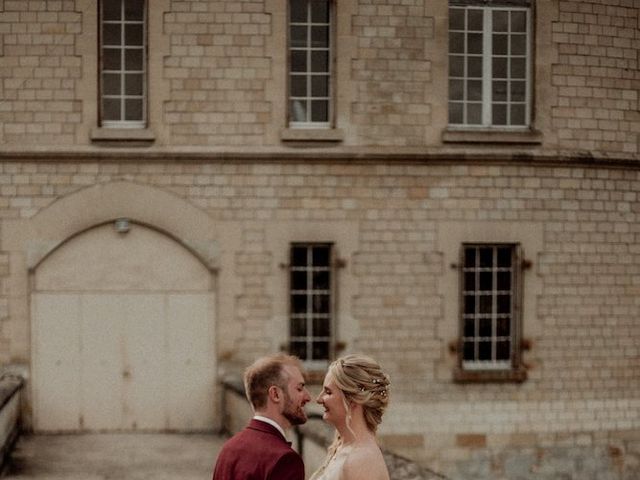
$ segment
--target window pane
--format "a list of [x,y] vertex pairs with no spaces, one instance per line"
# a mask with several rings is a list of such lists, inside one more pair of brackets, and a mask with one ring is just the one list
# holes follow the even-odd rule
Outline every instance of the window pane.
[[313,248],[312,255],[312,262],[314,266],[329,266],[330,258],[330,247],[326,246],[317,246]]
[[327,0],[313,0],[311,3],[311,19],[313,23],[329,23],[329,6]]
[[492,322],[490,318],[483,318],[479,320],[479,336],[482,337],[491,337],[492,335]]
[[467,53],[476,54],[482,54],[482,34],[470,33],[467,36]]
[[521,104],[515,104],[510,107],[511,108],[510,115],[511,113],[510,124],[513,125],[525,125],[525,106]]
[[311,51],[311,62],[312,66],[311,71],[314,72],[328,72],[329,68],[329,59],[328,52],[324,51]]
[[464,313],[467,314],[474,314],[475,312],[475,295],[465,295],[464,298]]
[[510,72],[511,78],[518,79],[524,79],[526,71],[526,63],[524,58],[511,58]]
[[471,101],[482,101],[482,82],[478,80],[467,80],[467,99]]
[[503,10],[497,11],[493,11],[493,32],[509,32],[509,15],[507,11],[501,11]]
[[291,342],[290,347],[290,354],[297,356],[300,360],[308,360],[307,353],[306,342]]
[[329,45],[329,28],[325,26],[313,26],[311,30],[312,47],[317,48],[327,48]]
[[526,55],[526,35],[511,35],[511,55]]
[[475,335],[475,322],[473,318],[466,318],[464,321],[464,333],[463,333],[465,337],[474,337]]
[[497,275],[497,289],[503,291],[509,291],[511,288],[511,276],[510,272],[498,272]]
[[125,44],[130,46],[143,45],[143,26],[140,24],[126,24],[125,27]]
[[463,356],[464,360],[469,360],[471,361],[476,360],[475,355],[475,343],[471,341],[467,342],[464,342],[463,347]]
[[120,82],[121,76],[118,74],[103,74],[103,86],[102,84],[103,91],[103,95],[121,95],[120,86]]
[[495,33],[492,37],[493,43],[493,51],[492,49],[494,55],[508,55],[508,35],[495,35]]
[[458,56],[451,55],[449,58],[449,77],[460,77],[464,76],[464,56]]
[[325,75],[316,75],[311,78],[312,90],[311,95],[314,97],[324,97],[328,96],[329,92],[328,86],[329,84],[329,77]]
[[511,11],[511,32],[526,32],[527,29],[526,24],[526,11]]
[[452,100],[464,100],[464,80],[449,80],[449,98]]
[[510,318],[506,317],[508,318],[498,318],[497,321],[497,335],[500,336],[510,336],[510,327],[511,325]]
[[483,31],[483,11],[478,9],[468,9],[468,30],[477,31]]
[[493,248],[480,248],[479,251],[480,257],[480,261],[479,266],[482,268],[488,268],[493,266]]
[[499,341],[496,345],[496,360],[510,360],[510,341]]
[[139,121],[143,119],[143,101],[140,99],[125,99],[125,120],[130,121]]
[[465,248],[464,260],[465,266],[466,267],[475,267],[476,259],[476,249],[472,247],[470,248]]
[[302,246],[298,247],[291,247],[291,258],[290,262],[292,266],[307,266],[307,248]]
[[464,44],[464,37],[465,39],[464,33],[449,33],[449,51],[452,53],[465,53]]
[[103,108],[102,115],[104,120],[111,121],[117,121],[121,120],[121,103],[119,99],[103,99]]
[[307,271],[291,271],[291,290],[307,290]]
[[102,2],[103,20],[111,21],[116,20],[121,20],[121,0],[110,1],[106,0]]
[[122,44],[121,31],[121,24],[103,24],[103,45],[110,46],[118,46]]
[[291,319],[291,326],[290,335],[294,337],[305,336],[307,335],[307,323],[305,318],[298,317]]
[[501,102],[507,100],[507,81],[492,81],[492,100],[495,102]]
[[477,125],[482,123],[482,103],[473,103],[467,105],[467,124]]
[[509,295],[498,295],[497,298],[497,313],[503,314],[510,313],[511,313],[511,296]]
[[490,295],[480,295],[478,296],[479,302],[479,306],[478,313],[484,314],[488,314],[492,313],[492,298],[494,298]]
[[330,274],[328,270],[326,271],[319,271],[313,272],[313,288],[319,290],[328,290],[330,286]]
[[492,290],[493,286],[493,275],[491,271],[487,272],[480,272],[479,277],[479,286],[480,290],[487,291],[488,291]]
[[497,104],[493,104],[492,121],[493,125],[506,125],[507,121],[506,117],[507,113],[506,105]]
[[105,48],[103,51],[103,70],[121,70],[121,49],[116,49]]
[[507,68],[508,62],[507,58],[497,57],[492,58],[492,76],[495,80],[497,78],[506,79],[507,77]]
[[296,72],[307,72],[307,55],[306,51],[291,51],[291,71]]
[[296,23],[303,22],[307,22],[307,10],[308,0],[290,0],[290,21]]
[[126,49],[125,52],[125,69],[128,71],[143,71],[143,49]]
[[127,74],[125,77],[125,94],[138,96],[142,95],[143,91],[143,74]]
[[306,80],[307,80],[305,76],[295,75],[290,76],[290,95],[294,97],[303,97],[307,95],[307,89],[306,91],[307,84]]
[[313,295],[313,313],[329,313],[329,295]]
[[132,21],[142,21],[144,16],[144,0],[125,0],[125,19]]
[[313,342],[313,359],[317,360],[329,359],[329,342]]
[[463,104],[459,103],[449,102],[449,124],[463,124]]
[[512,259],[512,248],[508,247],[497,248],[497,266],[500,268],[510,268]]
[[291,295],[291,312],[295,314],[299,314],[306,313],[307,309],[307,295],[303,294],[299,295]]
[[491,360],[491,342],[478,342],[478,360]]
[[482,57],[468,57],[467,62],[468,62],[467,69],[467,76],[472,77],[481,78],[483,74],[482,73]]
[[451,8],[449,10],[449,30],[464,30],[465,9]]
[[290,41],[292,47],[307,47],[307,31],[308,31],[306,26],[292,26],[290,30]]
[[328,115],[328,102],[323,100],[321,101],[311,101],[311,122],[326,122],[329,120]]
[[303,122],[307,120],[307,113],[306,102],[299,100],[293,100],[290,105],[291,120],[295,122]]
[[475,272],[465,272],[464,277],[464,289],[467,291],[474,291],[475,289]]
[[330,326],[328,318],[313,318],[313,335],[317,337],[326,337],[330,335]]

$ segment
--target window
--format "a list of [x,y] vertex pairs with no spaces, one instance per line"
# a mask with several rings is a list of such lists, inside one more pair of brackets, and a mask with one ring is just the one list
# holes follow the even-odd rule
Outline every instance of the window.
[[[519,246],[515,244],[463,244],[461,251],[461,304],[460,371],[465,372],[495,372],[500,379],[500,372],[511,372],[519,370],[520,362],[520,306],[521,258]],[[492,376],[484,375],[484,379],[488,379]]]
[[530,37],[530,10],[528,1],[462,1],[450,2],[449,13],[449,122],[450,126],[479,127],[521,128],[529,125],[531,112],[530,99],[531,78]]
[[310,368],[325,368],[332,354],[332,336],[333,302],[332,285],[333,281],[332,268],[332,244],[292,244],[290,254],[290,352],[300,358]]
[[101,94],[100,111],[101,126],[120,128],[144,128],[146,124],[146,13],[145,0],[103,0],[101,4],[100,19],[100,90]]
[[289,127],[294,128],[329,128],[332,114],[331,95],[331,67],[332,63],[331,38],[331,2],[327,0],[290,0],[289,17]]

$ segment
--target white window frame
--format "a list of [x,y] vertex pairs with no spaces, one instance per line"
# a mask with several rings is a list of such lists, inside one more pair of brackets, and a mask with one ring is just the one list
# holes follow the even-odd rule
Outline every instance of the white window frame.
[[[333,257],[335,249],[333,244],[328,242],[299,242],[290,244],[290,256],[295,248],[307,248],[307,260],[305,266],[296,266],[290,260],[289,267],[289,344],[291,345],[295,342],[306,342],[306,358],[302,358],[305,367],[311,370],[321,370],[326,368],[334,353],[334,297],[335,273]],[[329,248],[328,264],[319,266],[313,264],[312,256],[314,247]],[[313,313],[313,295],[328,295],[328,313]],[[313,331],[313,318],[324,318],[328,323],[329,336],[314,336]],[[313,272],[329,272],[329,289],[314,289]],[[313,343],[319,341],[328,343],[328,357],[319,359],[313,358]],[[306,295],[306,311],[302,313],[293,313],[293,295]],[[294,289],[292,278],[294,272],[306,272],[306,289]],[[306,335],[295,336],[291,335],[292,323],[296,319],[304,320],[306,324]]]
[[[147,54],[148,36],[147,30],[148,6],[148,0],[143,1],[143,20],[125,20],[124,13],[126,0],[100,0],[100,44],[99,73],[100,95],[100,125],[105,128],[132,129],[141,129],[146,127],[148,114],[147,102],[148,80]],[[103,67],[104,51],[107,47],[120,50],[121,69],[117,70],[108,70]],[[104,24],[116,24],[120,25],[121,44],[109,46],[104,43]],[[125,84],[127,74],[142,74],[142,95],[126,95]],[[142,24],[142,45],[126,45],[125,26],[134,24]],[[125,56],[128,49],[140,49],[142,54],[142,70],[126,70]],[[120,103],[120,120],[104,120],[104,99],[118,99]],[[142,101],[142,120],[126,120],[126,99],[138,99]],[[111,74],[120,75],[120,94],[116,95],[105,94],[103,74]],[[119,20],[104,20],[103,15],[103,9],[105,2],[120,1],[121,16]]]
[[[459,350],[460,366],[463,371],[510,371],[518,368],[520,362],[521,310],[522,252],[519,244],[503,243],[463,243],[460,250],[460,346]],[[510,248],[511,254],[511,266],[506,268],[498,266],[497,255],[498,249]],[[496,359],[496,350],[498,342],[509,340],[510,349],[508,359]],[[491,267],[480,267],[480,249],[493,249]],[[491,343],[491,360],[479,360],[479,344],[482,341]],[[498,284],[497,277],[498,273],[510,273],[509,290],[498,290]],[[497,299],[499,295],[503,296],[508,295],[510,300],[510,307],[507,313],[498,312]],[[479,277],[482,273],[491,274],[491,290],[480,290],[480,281]],[[509,335],[499,335],[497,330],[498,320],[509,318]],[[480,296],[486,297],[490,296],[492,304],[489,313],[480,312]],[[480,320],[491,320],[491,334],[487,336],[480,336]],[[465,359],[465,342],[471,342],[475,344],[474,350],[475,360]],[[465,254],[467,249],[476,249],[475,263],[472,267],[466,264]],[[467,296],[474,296],[474,312],[466,312],[466,300]],[[466,290],[466,274],[474,274],[474,289]],[[470,319],[474,325],[474,333],[470,336],[465,336],[465,324]]]
[[[288,70],[287,111],[289,128],[300,129],[326,129],[331,128],[333,115],[333,84],[334,78],[333,66],[334,62],[333,55],[334,6],[333,0],[321,0],[328,8],[328,23],[312,22],[312,6],[321,2],[309,0],[307,6],[307,22],[291,22],[291,1],[287,2],[289,6],[287,27],[288,35]],[[312,47],[311,32],[314,27],[326,27],[328,31],[328,47]],[[311,72],[312,61],[311,57],[313,51],[327,51],[327,71],[321,72]],[[312,114],[311,101],[325,101],[327,105],[327,121],[320,122],[311,120]],[[307,47],[293,47],[291,33],[292,27],[303,27],[307,29]],[[312,96],[312,80],[313,76],[327,76],[327,96]],[[306,60],[307,68],[306,72],[294,72],[292,68],[291,56],[294,51],[306,53]],[[292,81],[293,76],[306,76],[306,96],[293,96],[291,91]],[[293,108],[304,103],[304,110],[305,121],[294,120]]]
[[[464,59],[464,73],[462,77],[452,77],[449,71],[448,78],[450,84],[452,80],[460,80],[465,82],[462,100],[452,100],[450,91],[448,97],[448,124],[450,129],[474,129],[521,130],[531,127],[532,111],[532,9],[527,2],[520,2],[527,6],[517,6],[512,2],[492,2],[491,6],[478,2],[464,2],[450,2],[449,11],[453,9],[465,10],[465,20],[469,10],[481,11],[483,15],[482,46],[482,53],[473,55],[482,57],[482,64],[481,123],[468,123],[466,106],[469,102],[467,98],[468,92],[466,83],[469,79],[467,74],[468,64],[467,39],[468,31],[465,23],[465,30],[453,30],[449,29],[449,33],[464,33],[465,37],[464,53],[452,53],[450,45],[448,56],[450,62],[453,56],[458,56]],[[494,11],[524,12],[526,16],[525,62],[525,83],[524,102],[514,102],[510,100],[511,94],[510,84],[512,80],[509,71],[512,58],[523,58],[512,54],[494,56],[492,49],[493,29],[493,15]],[[493,72],[493,59],[497,57],[507,58],[507,65],[508,77],[504,79],[507,83],[507,101],[494,102],[492,94]],[[493,103],[506,104],[506,124],[493,124]],[[511,104],[524,104],[524,124],[511,124]],[[452,103],[462,104],[463,108],[463,118],[461,123],[452,123],[450,109]],[[511,46],[511,26],[509,26],[508,41]]]

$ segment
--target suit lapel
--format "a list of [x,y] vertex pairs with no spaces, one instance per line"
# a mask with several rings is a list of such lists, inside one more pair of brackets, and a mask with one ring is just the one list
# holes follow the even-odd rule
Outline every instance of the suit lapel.
[[275,436],[288,445],[291,446],[291,442],[288,442],[276,428],[269,424],[260,420],[252,419],[248,424],[247,428],[259,431],[270,434]]

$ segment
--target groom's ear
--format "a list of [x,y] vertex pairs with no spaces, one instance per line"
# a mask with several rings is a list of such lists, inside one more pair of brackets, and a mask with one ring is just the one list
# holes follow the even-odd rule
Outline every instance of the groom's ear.
[[283,393],[281,388],[274,385],[273,385],[269,387],[268,391],[268,395],[272,402],[276,403],[280,402],[283,396]]

